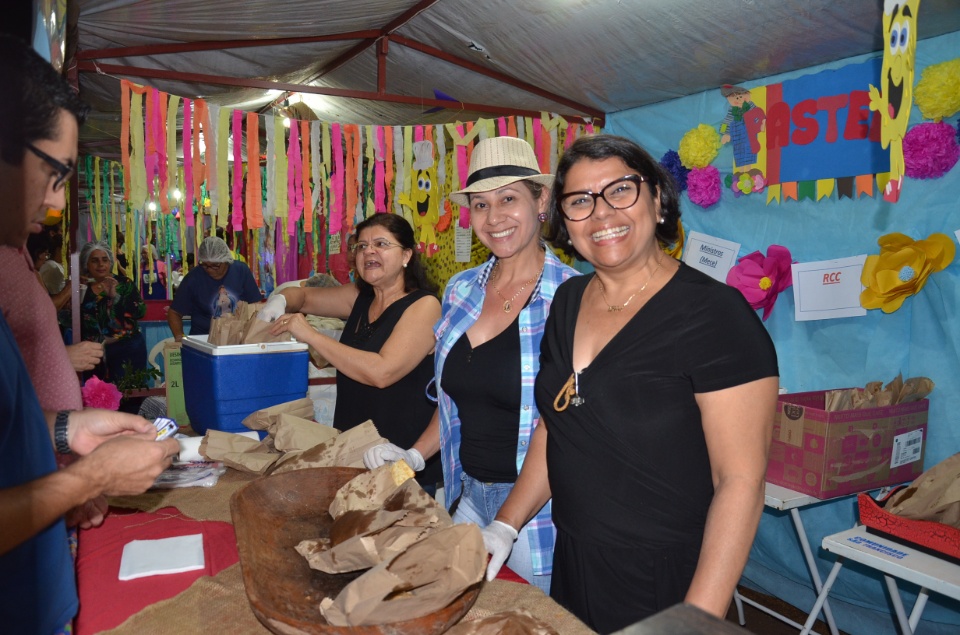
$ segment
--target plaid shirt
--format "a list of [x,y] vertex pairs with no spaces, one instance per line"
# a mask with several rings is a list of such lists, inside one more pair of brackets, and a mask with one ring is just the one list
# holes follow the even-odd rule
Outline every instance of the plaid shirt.
[[[462,468],[459,457],[461,439],[459,418],[456,404],[442,389],[441,381],[445,359],[454,345],[479,317],[485,295],[487,282],[496,260],[492,258],[487,263],[456,275],[449,282],[444,294],[441,317],[434,328],[437,341],[435,356],[435,374],[438,398],[440,429],[440,447],[447,508],[460,496]],[[539,367],[540,346],[550,305],[560,283],[579,272],[562,263],[548,248],[543,273],[528,302],[519,314],[521,376],[522,380],[516,465],[519,473],[534,430],[540,420],[534,397],[534,380]],[[527,524],[533,563],[533,572],[538,575],[551,574],[555,530],[551,518],[551,504],[549,500],[541,511]]]

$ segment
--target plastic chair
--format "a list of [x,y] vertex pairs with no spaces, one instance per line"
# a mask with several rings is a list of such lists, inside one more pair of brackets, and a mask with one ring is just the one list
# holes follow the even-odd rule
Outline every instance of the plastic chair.
[[157,362],[158,356],[162,361],[165,344],[169,342],[174,342],[175,338],[171,336],[158,341],[151,350],[148,355],[148,362],[157,370],[163,372],[163,369],[158,361]]

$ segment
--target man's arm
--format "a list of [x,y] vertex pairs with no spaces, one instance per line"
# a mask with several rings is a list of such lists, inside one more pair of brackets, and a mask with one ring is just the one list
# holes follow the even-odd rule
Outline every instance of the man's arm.
[[183,328],[183,320],[181,314],[171,308],[168,308],[167,315],[167,321],[174,338],[176,342],[181,342],[184,335]]

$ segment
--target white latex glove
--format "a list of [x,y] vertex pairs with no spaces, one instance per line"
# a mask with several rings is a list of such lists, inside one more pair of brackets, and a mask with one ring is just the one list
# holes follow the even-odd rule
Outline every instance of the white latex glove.
[[283,315],[286,308],[286,300],[282,293],[276,293],[267,300],[265,305],[261,308],[257,314],[258,319],[267,322],[271,322]]
[[418,472],[424,469],[425,462],[420,452],[413,448],[408,450],[404,450],[398,446],[391,443],[386,443],[371,447],[364,453],[363,458],[364,465],[371,470],[382,466],[386,463],[403,459],[412,470]]
[[493,580],[510,555],[514,543],[517,539],[519,533],[513,527],[503,522],[495,520],[481,530],[484,544],[491,557],[487,567],[486,576],[487,581]]

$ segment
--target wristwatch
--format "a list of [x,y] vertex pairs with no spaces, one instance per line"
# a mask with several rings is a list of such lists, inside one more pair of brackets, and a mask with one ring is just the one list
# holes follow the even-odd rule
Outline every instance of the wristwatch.
[[71,450],[68,443],[68,437],[67,433],[68,427],[69,410],[62,410],[57,412],[54,427],[54,436],[55,448],[58,453],[65,454],[70,454]]

